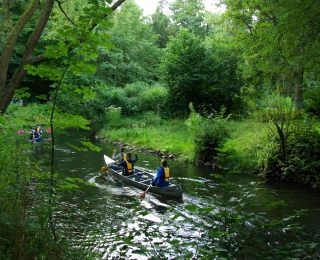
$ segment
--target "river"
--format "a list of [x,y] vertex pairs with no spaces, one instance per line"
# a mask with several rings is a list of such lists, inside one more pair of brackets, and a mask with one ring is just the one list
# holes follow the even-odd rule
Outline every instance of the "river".
[[[87,252],[88,258],[97,259],[260,259],[289,259],[293,255],[300,259],[304,256],[311,255],[310,259],[320,259],[320,231],[320,194],[318,190],[300,186],[302,185],[274,182],[263,182],[254,176],[231,174],[224,174],[222,179],[210,175],[219,174],[211,169],[169,160],[169,164],[172,174],[172,182],[180,183],[184,192],[183,200],[173,200],[159,197],[148,193],[144,199],[138,199],[142,191],[118,182],[107,175],[104,179],[98,171],[104,165],[103,154],[111,156],[113,149],[119,151],[119,147],[98,141],[94,141],[103,151],[77,152],[67,144],[76,145],[78,141],[70,137],[56,137],[55,148],[55,170],[63,176],[77,178],[90,182],[92,186],[81,185],[76,193],[67,193],[60,197],[55,213],[58,231],[70,241],[73,246]],[[136,165],[156,172],[161,160],[159,157],[138,152],[139,159]],[[291,217],[304,208],[309,211],[299,217]],[[304,233],[301,233],[300,227],[304,229]]]

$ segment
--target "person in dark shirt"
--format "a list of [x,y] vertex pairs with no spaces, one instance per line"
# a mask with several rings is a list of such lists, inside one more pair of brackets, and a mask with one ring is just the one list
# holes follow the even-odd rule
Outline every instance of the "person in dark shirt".
[[117,166],[123,166],[123,169],[122,174],[126,176],[128,176],[134,174],[135,170],[134,167],[134,163],[138,160],[138,156],[137,155],[136,150],[134,150],[135,155],[135,159],[132,159],[132,155],[131,152],[128,152],[126,155],[126,160],[123,161],[117,164]]

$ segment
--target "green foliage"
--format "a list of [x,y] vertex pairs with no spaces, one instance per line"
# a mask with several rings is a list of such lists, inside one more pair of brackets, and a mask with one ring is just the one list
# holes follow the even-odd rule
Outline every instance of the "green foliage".
[[116,129],[103,128],[99,133],[100,136],[110,141],[115,141],[132,145],[138,145],[147,149],[166,151],[166,154],[173,154],[177,159],[191,162],[194,154],[194,145],[186,128],[183,121],[179,120],[161,120],[158,115],[148,112],[148,113],[137,118],[123,118],[121,121],[121,127]]
[[309,87],[305,93],[304,94],[304,104],[305,110],[306,112],[311,113],[317,116],[318,117],[320,117],[320,87],[316,86],[317,87]]
[[155,112],[150,111],[145,113],[142,116],[142,122],[145,123],[141,126],[145,127],[150,125],[155,126],[160,126],[161,124],[162,119],[161,118],[158,113],[157,115]]
[[259,167],[259,159],[265,157],[264,149],[268,144],[268,139],[270,132],[268,123],[252,120],[247,119],[245,120],[228,120],[228,126],[230,133],[230,137],[223,146],[225,150],[224,153],[226,154],[225,161],[222,165],[231,169],[237,169],[244,173],[252,173],[256,172]]
[[298,115],[298,111],[294,107],[293,103],[290,98],[286,98],[280,95],[276,94],[277,95],[267,95],[262,101],[262,107],[258,114],[262,115],[263,120],[268,120],[271,125],[270,130],[272,135],[277,137],[276,139],[279,145],[279,149],[280,157],[284,163],[286,159],[287,153],[287,140],[289,136],[289,131],[290,125],[293,119]]
[[[49,119],[51,107],[49,103],[42,105],[34,103],[29,104],[29,105],[21,107],[15,104],[11,104],[8,108],[8,115],[10,115],[11,120],[13,120],[16,127],[21,128],[29,128],[29,126],[34,126],[39,123],[43,126],[49,126]],[[14,107],[14,110],[10,109]]]
[[170,92],[170,99],[168,104],[174,114],[186,115],[190,101],[194,103],[195,107],[203,103],[203,101],[208,94],[208,88],[214,81],[211,67],[214,62],[212,57],[206,55],[206,51],[200,39],[196,37],[185,29],[181,29],[174,39],[172,37],[167,45],[166,52],[161,62],[161,69],[164,82],[169,86]]
[[189,103],[192,102],[196,109],[201,109],[210,114],[214,110],[219,110],[223,105],[234,109],[236,103],[242,104],[237,96],[239,94],[241,81],[237,80],[236,71],[236,64],[237,62],[236,55],[232,55],[232,52],[218,45],[212,45],[203,41],[192,34],[186,29],[181,29],[177,35],[168,42],[165,55],[161,61],[162,80],[169,88],[170,94],[168,102],[168,106],[174,115],[183,116],[187,115]]
[[16,90],[15,93],[14,97],[16,97],[20,99],[25,97],[29,97],[30,95],[29,90],[31,90],[27,87],[23,88],[21,88]]
[[[88,259],[85,253],[72,249],[68,243],[59,237],[58,219],[53,219],[52,214],[57,196],[50,197],[50,190],[54,188],[60,189],[66,193],[77,187],[71,184],[85,184],[84,180],[68,178],[63,180],[55,173],[52,179],[45,164],[47,164],[41,159],[34,160],[34,147],[25,143],[25,137],[20,135],[15,134],[17,126],[12,118],[7,118],[0,115],[0,130],[2,134],[0,136],[1,147],[0,156],[0,210],[1,214],[0,221],[0,258],[9,260],[18,259]],[[42,149],[43,158],[49,158],[48,150]],[[20,112],[25,108],[19,108]]]
[[169,37],[174,35],[176,31],[173,25],[170,20],[170,17],[165,14],[163,8],[165,7],[161,6],[158,6],[155,13],[151,15],[152,19],[152,27],[154,32],[157,33],[158,37],[156,43],[159,47],[159,48],[163,49],[165,48],[168,41],[169,41]]
[[110,121],[117,126],[120,122],[119,118],[120,114],[113,120],[106,112],[109,107],[121,107],[121,116],[129,116],[134,113],[137,116],[143,114],[147,111],[151,113],[164,114],[170,114],[166,107],[166,102],[168,95],[168,90],[159,84],[151,85],[141,82],[137,82],[132,84],[127,84],[124,88],[110,87],[102,85],[97,85],[91,89],[88,89],[90,96],[93,90],[95,90],[95,95],[93,99],[83,91],[76,93],[70,91],[66,92],[59,92],[57,99],[57,104],[59,111],[70,114],[79,114],[95,123],[93,126],[99,129]]
[[198,155],[198,162],[212,162],[216,156],[216,152],[215,148],[222,147],[230,135],[226,121],[229,119],[230,115],[224,117],[225,112],[225,108],[221,108],[220,114],[214,115],[210,115],[206,118],[202,117],[197,113],[195,111],[192,103],[190,103],[190,108],[191,112],[189,118],[185,122],[187,126],[191,136],[196,146],[196,150],[195,154]]
[[260,99],[260,103],[258,108],[254,113],[257,119],[263,121],[268,122],[270,121],[281,125],[286,124],[290,125],[290,121],[295,118],[298,112],[295,108],[293,103],[290,97],[285,97],[281,95],[277,94],[268,95],[268,94]]
[[320,140],[319,123],[312,120],[306,120],[302,121],[297,121],[293,123],[289,130],[289,136],[287,140],[286,147],[287,152],[285,161],[282,160],[279,153],[279,140],[274,136],[272,136],[269,145],[265,147],[265,153],[266,157],[262,157],[261,160],[262,173],[267,177],[277,178],[283,180],[300,182],[311,185],[316,187],[320,185],[320,164],[319,160],[320,152]]
[[[102,50],[99,55],[99,58],[97,64],[99,67],[97,73],[101,81],[105,84],[116,87],[121,87],[139,81],[150,83],[154,82],[159,77],[158,66],[161,53],[156,44],[157,36],[152,30],[151,26],[143,15],[143,11],[133,0],[126,0],[119,11],[112,16],[112,22],[114,23],[114,27],[110,30],[108,32],[116,48],[106,51]],[[105,34],[104,30],[101,31]]]
[[191,33],[201,38],[205,38],[206,32],[206,25],[204,21],[204,4],[202,0],[174,0],[170,5],[170,9],[172,12],[171,18],[175,27],[178,32],[180,27],[187,29]]
[[117,107],[117,108],[112,105],[113,106],[109,106],[111,107],[106,108],[106,116],[107,124],[111,127],[117,128],[121,123],[121,107]]
[[[96,94],[95,99],[87,103],[86,110],[86,114],[101,126],[107,123],[107,118],[105,115],[107,107],[121,107],[121,115],[122,117],[134,115],[137,116],[144,115],[146,110],[151,114],[157,114],[159,115],[169,113],[167,112],[166,103],[168,93],[167,89],[158,84],[153,85],[149,85],[143,82],[137,82],[132,84],[128,84],[123,88],[100,86],[96,86]],[[115,119],[120,123],[123,119],[119,120]]]
[[293,103],[290,98],[286,98],[280,95],[268,95],[262,100],[260,108],[256,115],[264,121],[269,122],[269,138],[259,153],[259,163],[261,167],[261,174],[267,177],[272,177],[283,180],[300,182],[310,184],[317,187],[320,184],[318,171],[319,171],[318,152],[319,147],[317,146],[320,136],[316,126],[318,124],[311,120],[297,121],[299,111],[295,109]]
[[[316,54],[319,47],[319,37],[315,33],[313,20],[318,16],[315,10],[319,7],[319,3],[299,0],[295,2],[289,0],[281,1],[274,1],[252,0],[240,2],[236,0],[222,0],[221,3],[226,5],[225,17],[232,22],[232,26],[229,27],[234,37],[234,44],[237,45],[243,54],[243,62],[239,64],[243,77],[247,80],[248,84],[257,88],[261,88],[273,90],[279,90],[282,94],[293,96],[293,100],[297,108],[301,109],[302,94],[309,76],[318,78],[319,71],[317,66],[319,57]],[[296,8],[298,4],[300,8]]]

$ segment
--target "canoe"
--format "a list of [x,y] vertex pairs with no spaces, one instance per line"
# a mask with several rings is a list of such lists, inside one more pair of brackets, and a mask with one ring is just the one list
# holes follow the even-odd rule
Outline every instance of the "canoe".
[[30,144],[41,142],[42,140],[42,135],[41,135],[38,137],[33,139],[27,138],[26,141],[32,143]]
[[[126,176],[122,175],[122,170],[114,170],[109,167],[108,171],[113,177],[127,184],[142,190],[145,191],[148,189],[148,192],[161,196],[170,198],[181,199],[182,197],[182,190],[180,184],[171,184],[166,187],[160,187],[150,186],[151,179],[155,175],[149,173],[145,170],[135,166],[136,172],[134,175]],[[104,154],[104,160],[107,165],[113,162],[115,162]]]

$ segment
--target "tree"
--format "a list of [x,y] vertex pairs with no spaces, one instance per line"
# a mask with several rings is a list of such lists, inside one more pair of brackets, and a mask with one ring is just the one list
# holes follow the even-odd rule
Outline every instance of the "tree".
[[170,22],[170,17],[166,15],[163,11],[164,6],[166,5],[162,1],[157,8],[155,13],[151,15],[152,19],[152,23],[153,31],[158,34],[158,38],[156,42],[159,47],[161,48],[165,48],[170,36],[173,36],[176,32],[176,31],[171,21]]
[[319,55],[316,54],[319,48],[319,37],[320,25],[318,21],[320,2],[310,0],[304,1],[300,0],[296,1],[285,0],[280,2],[275,0],[270,1],[254,0],[245,1],[223,0],[221,2],[227,6],[225,16],[232,21],[232,32],[235,36],[235,43],[241,48],[243,53],[242,74],[249,81],[272,88],[277,88],[281,93],[294,96],[295,104],[296,108],[301,108],[302,104],[302,96],[303,90],[306,86],[305,81],[308,76],[317,75],[319,72]]
[[111,50],[107,50],[103,53],[100,56],[99,74],[103,77],[104,81],[109,85],[122,87],[126,84],[130,84],[139,81],[151,82],[158,79],[158,66],[161,53],[155,42],[157,38],[156,34],[152,30],[151,25],[143,15],[143,10],[135,4],[133,0],[128,0],[122,7],[120,11],[115,13],[113,17],[114,27],[109,33],[116,48]]
[[211,44],[204,42],[186,29],[182,28],[175,38],[170,39],[167,45],[166,52],[161,62],[162,79],[170,89],[169,95],[170,97],[169,105],[173,114],[187,116],[189,109],[189,103],[192,102],[195,109],[210,113],[214,110],[219,111],[221,106],[231,107],[233,103],[236,103],[235,97],[240,92],[241,81],[237,83],[236,72],[236,66],[237,62],[236,57],[227,51]]
[[171,18],[178,31],[180,27],[186,28],[192,33],[201,38],[204,38],[206,34],[206,25],[204,22],[204,12],[205,8],[202,0],[176,0],[170,5],[170,9],[172,12]]
[[[3,33],[4,44],[1,51],[0,64],[0,109],[1,113],[5,112],[13,97],[15,91],[23,81],[27,73],[26,68],[27,65],[36,65],[52,59],[56,59],[65,56],[75,50],[77,46],[69,37],[69,43],[60,38],[58,43],[54,42],[55,46],[47,46],[47,52],[37,53],[34,52],[54,10],[54,0],[46,0],[44,4],[37,0],[32,0],[19,17],[12,18],[10,14],[15,5],[11,2],[6,0],[2,2],[3,15],[5,19],[5,29]],[[111,8],[107,6],[105,2],[92,1],[89,3],[93,9],[88,8],[84,5],[84,15],[81,17],[87,19],[83,20],[79,20],[78,24],[73,23],[68,17],[67,13],[65,13],[60,2],[58,2],[60,9],[68,19],[73,28],[68,28],[68,33],[73,33],[70,35],[63,35],[68,37],[76,35],[78,36],[76,43],[83,42],[88,39],[92,40],[94,38],[88,36],[94,33],[94,29],[103,22],[104,18],[122,4],[126,0],[118,0]],[[17,66],[12,74],[8,72],[20,37],[27,31],[31,32],[29,37],[28,37]],[[36,25],[32,28],[27,28],[31,20],[37,20]],[[78,54],[82,52],[78,48]],[[46,76],[50,73],[47,70]],[[107,1],[111,4],[111,0]],[[24,5],[20,7],[23,9]]]

